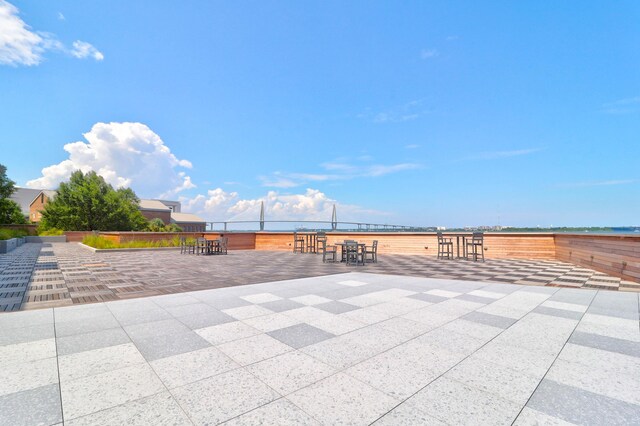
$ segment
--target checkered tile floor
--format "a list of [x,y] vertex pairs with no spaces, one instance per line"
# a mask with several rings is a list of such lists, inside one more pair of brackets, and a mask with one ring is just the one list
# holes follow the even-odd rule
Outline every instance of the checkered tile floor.
[[[640,368],[639,293],[537,286],[351,272],[347,273],[90,304],[0,314],[0,424],[58,424],[73,425],[116,424],[337,425],[428,425],[640,424]],[[92,256],[78,261],[98,263]],[[211,262],[220,260],[203,258],[197,262]]]
[[[0,255],[0,311],[7,311],[107,301],[199,290],[340,273],[356,268],[341,264],[323,264],[319,255],[261,251],[232,251],[226,256],[205,256],[181,255],[175,251],[124,253],[93,253],[74,243],[26,244],[7,255]],[[556,261],[518,260],[488,260],[484,263],[476,262],[439,260],[426,256],[380,255],[378,263],[357,268],[366,272],[426,277],[569,287],[583,287],[603,289],[639,289],[640,284],[628,282],[595,271]]]

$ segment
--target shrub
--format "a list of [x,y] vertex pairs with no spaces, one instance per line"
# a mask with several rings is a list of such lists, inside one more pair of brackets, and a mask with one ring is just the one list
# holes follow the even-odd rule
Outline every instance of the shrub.
[[9,229],[4,228],[0,229],[0,240],[8,240],[8,239],[24,237],[29,235],[27,231],[20,229]]
[[37,234],[41,236],[59,236],[64,235],[64,231],[60,229],[56,228],[53,228],[49,229],[45,229],[47,230],[41,229],[37,229]]
[[84,238],[82,242],[84,244],[97,249],[106,249],[129,248],[148,248],[171,247],[175,247],[179,246],[179,238],[175,238],[166,240],[151,241],[145,240],[137,240],[119,243],[119,244],[100,236],[91,235]]

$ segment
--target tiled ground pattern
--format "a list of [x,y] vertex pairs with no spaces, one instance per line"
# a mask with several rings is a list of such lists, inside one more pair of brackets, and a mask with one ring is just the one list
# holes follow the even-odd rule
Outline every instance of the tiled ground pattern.
[[640,284],[622,281],[618,278],[563,262],[530,260],[488,260],[484,263],[478,262],[439,260],[426,256],[380,255],[378,263],[355,267],[342,264],[323,264],[320,255],[262,251],[231,251],[227,256],[207,256],[181,255],[175,251],[123,253],[93,253],[74,243],[26,244],[8,255],[0,255],[0,311],[59,306],[114,300],[257,283],[268,281],[308,277],[340,273],[356,268],[370,272],[440,278],[514,283],[521,284],[632,290],[640,288]]
[[74,425],[115,424],[337,425],[480,425],[588,424],[599,425],[640,424],[640,342],[638,293],[423,278],[354,272],[350,273],[116,301],[0,314],[0,424],[57,424]]

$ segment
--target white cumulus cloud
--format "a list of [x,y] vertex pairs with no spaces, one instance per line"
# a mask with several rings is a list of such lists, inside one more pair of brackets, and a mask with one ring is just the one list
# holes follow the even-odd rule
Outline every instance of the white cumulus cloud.
[[60,51],[80,59],[90,57],[98,61],[104,60],[104,55],[90,43],[78,40],[73,43],[73,48],[69,49],[52,34],[40,31],[33,31],[19,16],[19,10],[13,5],[4,0],[0,0],[0,64],[15,66],[23,65],[28,66],[34,66],[42,62],[44,53],[48,51]]
[[372,217],[387,216],[385,212],[364,209],[357,206],[340,203],[319,190],[308,188],[304,193],[296,194],[283,194],[276,191],[269,191],[262,197],[242,199],[237,192],[227,192],[220,188],[209,190],[206,195],[200,194],[192,198],[180,197],[184,211],[192,212],[210,221],[237,221],[241,220],[258,221],[262,203],[264,203],[265,211],[265,220],[270,221],[298,220],[317,221],[330,221],[334,203],[336,205],[340,221],[356,221],[373,220]]
[[79,169],[85,172],[94,171],[105,178],[108,182],[117,187],[130,187],[141,197],[175,196],[182,191],[196,187],[189,176],[179,168],[192,168],[191,163],[187,160],[179,160],[157,134],[144,124],[132,122],[96,123],[84,136],[86,140],[65,144],[64,149],[70,157],[59,163],[43,168],[41,177],[27,182],[27,186],[34,188],[56,188],[61,181],[67,180],[72,172]]

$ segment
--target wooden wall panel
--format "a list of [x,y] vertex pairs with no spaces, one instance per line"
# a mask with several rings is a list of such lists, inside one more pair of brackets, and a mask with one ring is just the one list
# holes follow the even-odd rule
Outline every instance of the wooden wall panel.
[[[378,240],[378,254],[403,254],[437,256],[437,237],[435,233],[374,233],[370,232],[346,233],[331,232],[327,233],[328,243],[340,242],[346,239],[352,239],[369,244],[374,240]],[[511,258],[544,259],[550,260],[555,258],[554,234],[485,234],[485,258]],[[293,233],[280,233],[258,232],[256,236],[255,249],[260,250],[278,250],[287,251],[293,249]]]
[[557,259],[595,270],[630,281],[640,282],[640,236],[624,235],[596,235],[556,234],[555,238]]

